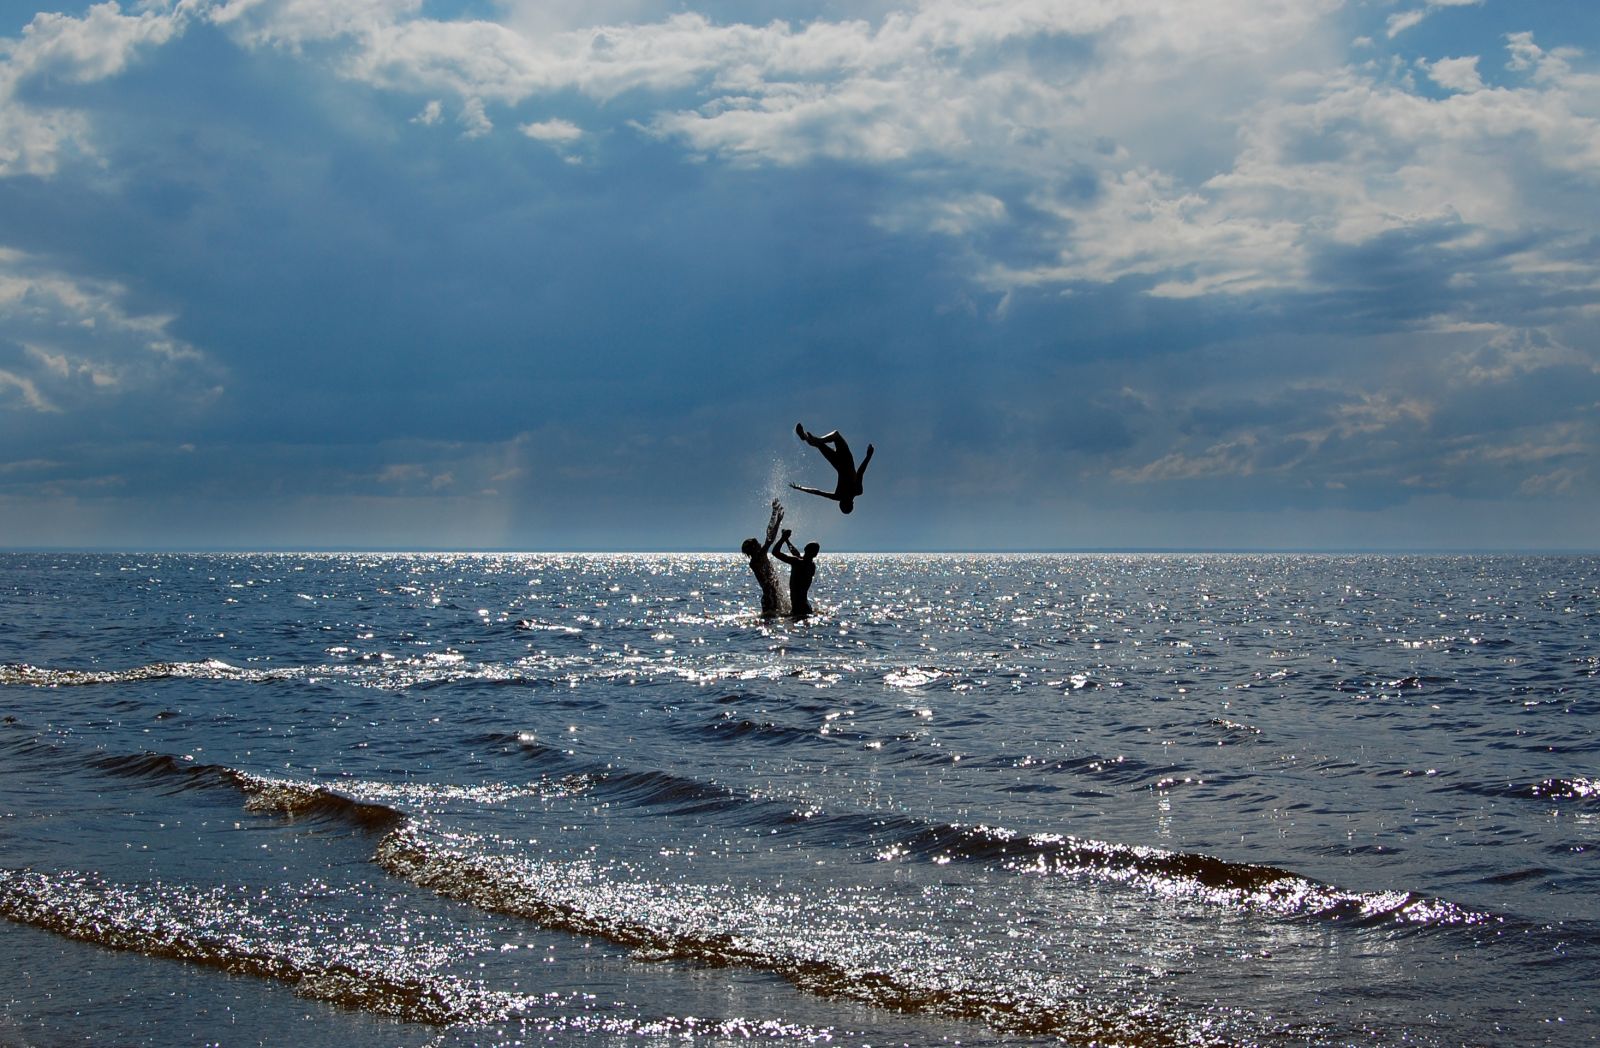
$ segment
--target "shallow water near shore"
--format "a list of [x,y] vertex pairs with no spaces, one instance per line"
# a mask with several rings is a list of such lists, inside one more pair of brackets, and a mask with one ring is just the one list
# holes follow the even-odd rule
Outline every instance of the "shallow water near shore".
[[0,556],[0,972],[0,1043],[435,1045],[808,1042],[847,1044],[1589,1044],[1600,1035],[1592,988],[1600,983],[1600,557],[858,555],[823,557],[812,620],[762,622],[750,573],[738,555],[253,555],[19,554]]

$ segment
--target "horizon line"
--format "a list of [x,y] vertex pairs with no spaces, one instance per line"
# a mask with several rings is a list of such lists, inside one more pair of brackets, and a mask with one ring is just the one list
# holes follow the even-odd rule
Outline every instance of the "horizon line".
[[[968,547],[896,549],[850,548],[828,550],[828,555],[1016,555],[1020,556],[1115,555],[1258,555],[1569,556],[1600,555],[1600,547],[1437,546],[1215,547],[1143,546],[1076,547]],[[296,547],[208,546],[148,547],[108,545],[102,546],[0,546],[0,555],[41,554],[209,555],[232,554],[279,555],[424,555],[499,556],[582,555],[741,555],[738,550],[718,547],[610,549],[595,547],[533,549],[513,547],[368,547],[318,546]]]

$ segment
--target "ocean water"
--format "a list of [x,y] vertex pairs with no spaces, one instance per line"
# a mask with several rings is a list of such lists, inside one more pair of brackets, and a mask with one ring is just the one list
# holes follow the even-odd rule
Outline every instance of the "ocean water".
[[762,622],[754,581],[738,555],[22,555],[0,560],[0,1044],[411,1046],[729,1044],[1578,1045],[1600,1038],[1600,557],[824,556],[809,622]]

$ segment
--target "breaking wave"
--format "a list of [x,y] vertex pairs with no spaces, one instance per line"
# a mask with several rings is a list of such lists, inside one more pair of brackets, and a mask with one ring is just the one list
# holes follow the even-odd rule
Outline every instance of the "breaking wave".
[[301,995],[415,1022],[438,1024],[500,1021],[525,1011],[535,999],[493,990],[447,974],[427,971],[438,959],[422,957],[402,945],[375,943],[369,938],[341,944],[304,936],[299,914],[286,923],[282,914],[258,912],[260,900],[237,897],[220,890],[198,894],[192,886],[116,884],[79,872],[43,873],[21,870],[0,870],[0,916],[111,949],[186,961],[234,973],[267,978],[290,984]]

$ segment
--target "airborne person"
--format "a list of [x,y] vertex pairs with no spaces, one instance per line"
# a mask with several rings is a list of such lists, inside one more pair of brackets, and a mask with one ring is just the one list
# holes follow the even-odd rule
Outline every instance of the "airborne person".
[[808,432],[801,423],[796,423],[796,433],[801,439],[820,451],[837,472],[836,486],[833,492],[792,484],[789,485],[796,490],[837,501],[842,513],[849,514],[853,509],[854,499],[863,492],[862,479],[873,454],[874,446],[870,444],[858,469],[848,444],[837,430],[819,437]]

